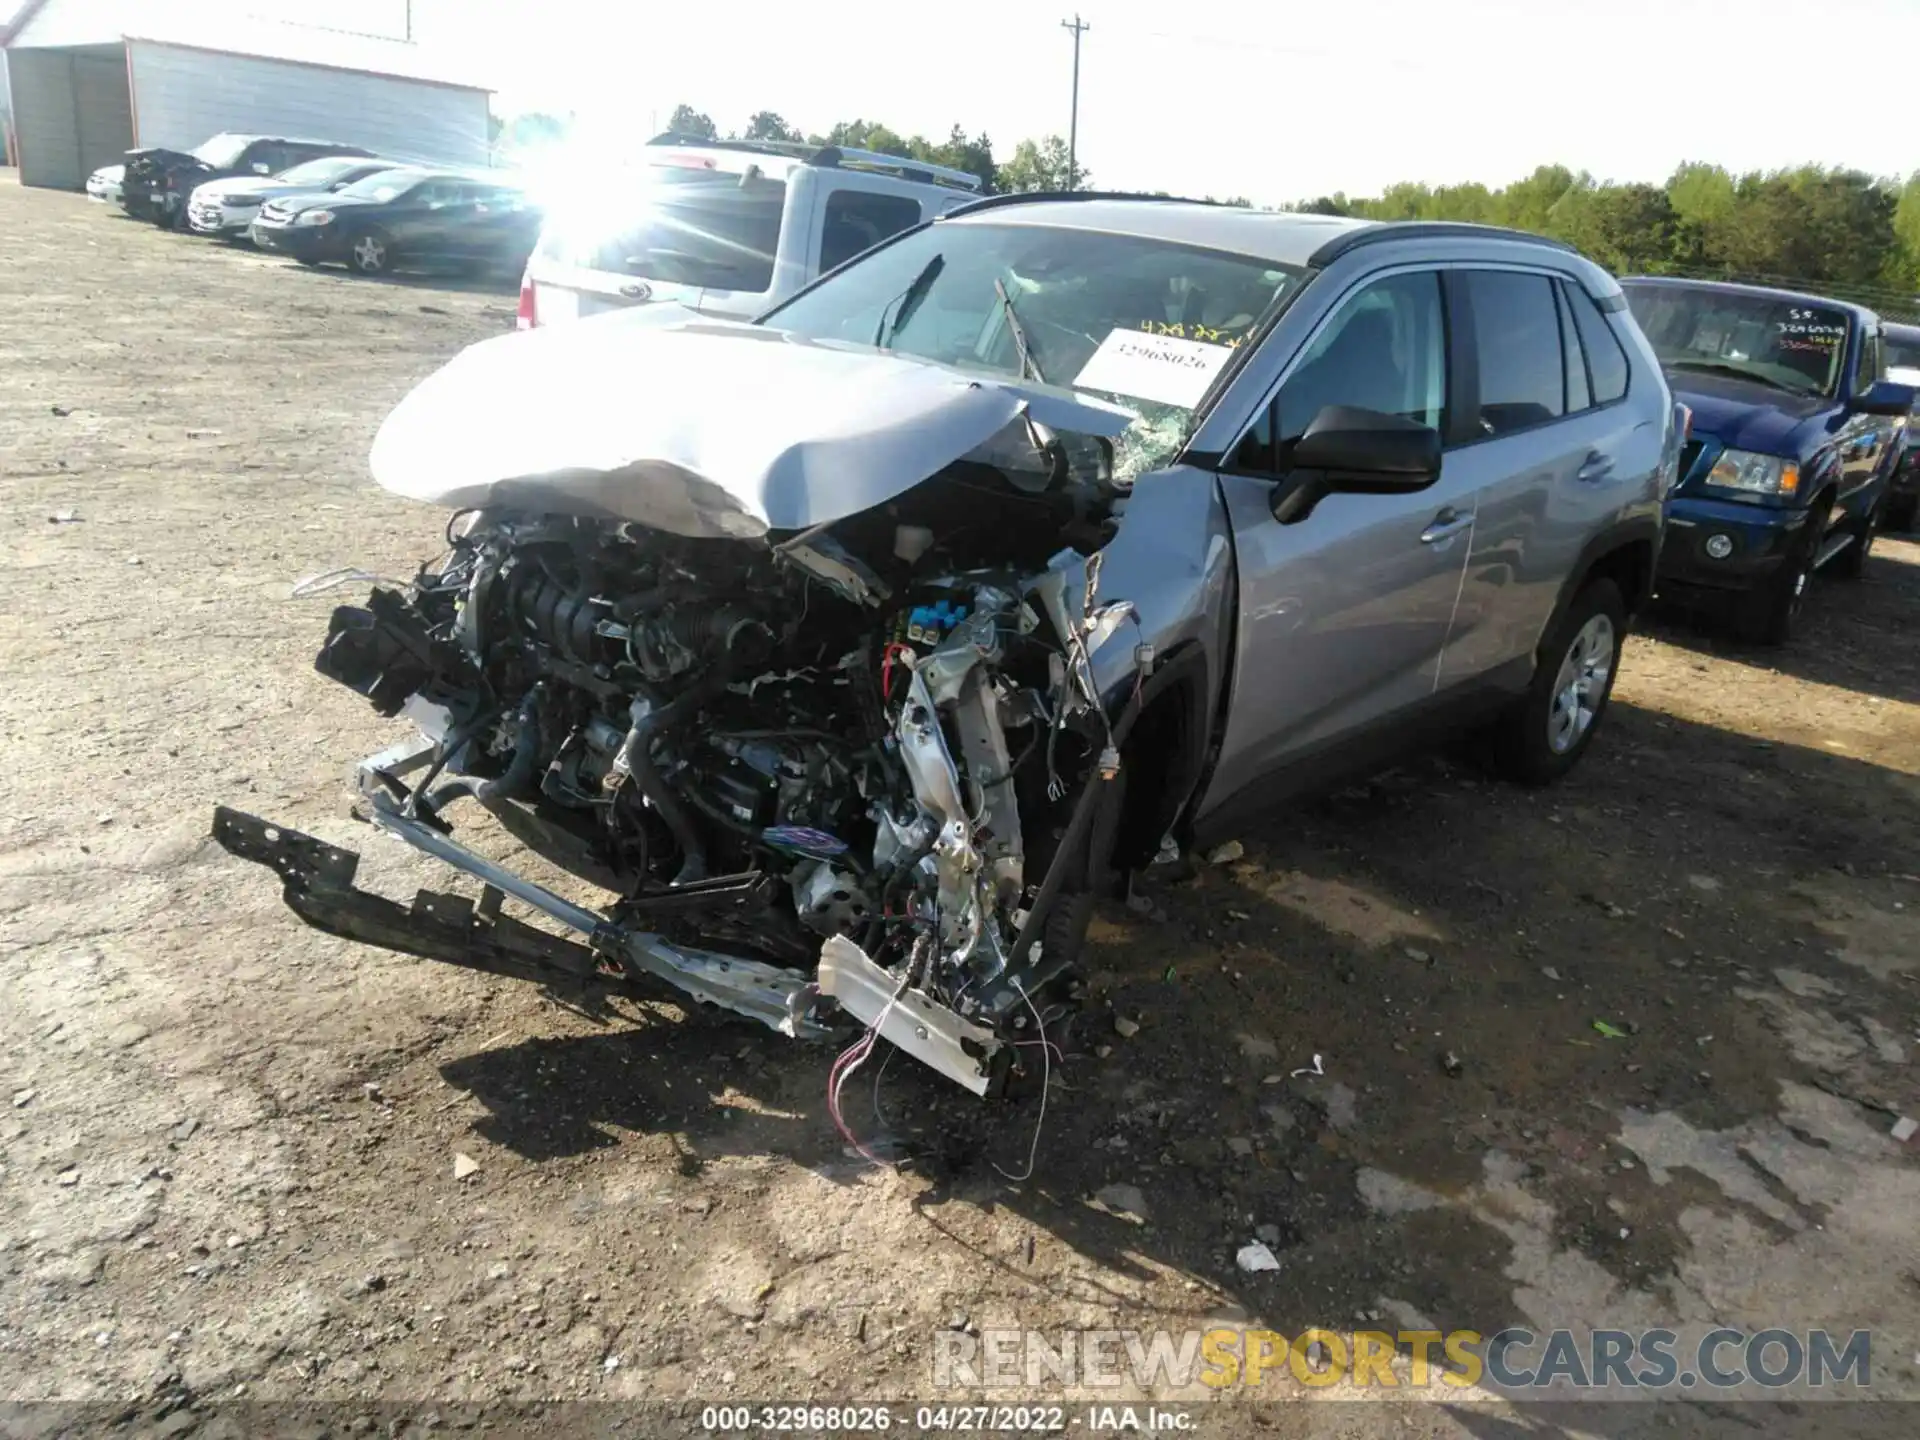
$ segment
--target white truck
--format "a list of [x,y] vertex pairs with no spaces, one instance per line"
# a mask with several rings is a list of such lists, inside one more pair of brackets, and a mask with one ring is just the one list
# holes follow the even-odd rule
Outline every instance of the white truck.
[[750,319],[875,244],[980,196],[979,176],[920,160],[843,147],[714,140],[668,133],[643,146],[641,162],[554,203],[523,277],[517,324],[523,329],[563,322],[614,309],[666,302],[719,317]]

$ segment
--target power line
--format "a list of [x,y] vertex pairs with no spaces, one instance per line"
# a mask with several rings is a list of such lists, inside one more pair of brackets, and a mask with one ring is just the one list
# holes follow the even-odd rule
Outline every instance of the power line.
[[1082,37],[1091,27],[1089,23],[1083,22],[1076,11],[1072,21],[1060,21],[1062,28],[1072,31],[1074,51],[1069,146],[1068,190],[1077,189],[1078,182],[1077,155],[1077,118],[1081,43]]

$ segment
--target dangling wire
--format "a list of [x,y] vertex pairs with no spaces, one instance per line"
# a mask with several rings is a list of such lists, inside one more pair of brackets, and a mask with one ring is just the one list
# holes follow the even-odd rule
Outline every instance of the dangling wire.
[[1037,1151],[1044,1125],[1051,1074],[1051,1050],[1055,1048],[1046,1037],[1042,1018],[1029,992],[1016,977],[1012,982],[1029,1008],[1039,1029],[1043,1066],[1043,1087],[1038,1115],[1026,1166],[1023,1172],[1017,1175],[1004,1169],[995,1163],[993,1168],[1006,1178],[1017,1183],[1025,1182],[1033,1174],[1037,1158]]

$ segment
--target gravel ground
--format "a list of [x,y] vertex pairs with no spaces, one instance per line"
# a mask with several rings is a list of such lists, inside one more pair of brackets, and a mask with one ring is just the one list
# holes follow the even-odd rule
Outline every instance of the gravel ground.
[[[1034,1100],[988,1107],[895,1063],[852,1113],[921,1147],[911,1173],[875,1172],[843,1152],[821,1103],[828,1055],[717,1016],[651,1003],[596,1020],[513,984],[345,944],[300,926],[262,870],[230,860],[207,839],[212,806],[228,802],[362,850],[366,880],[397,896],[448,876],[349,818],[344,769],[401,733],[310,668],[330,602],[289,599],[290,581],[346,563],[402,576],[436,547],[442,518],[373,490],[363,461],[385,410],[460,346],[511,326],[511,296],[357,280],[150,228],[0,177],[0,665],[0,1097],[0,1393],[15,1400],[95,1401],[188,1430],[224,1399],[399,1405],[510,1418],[514,1403],[574,1399],[688,1402],[629,1433],[695,1430],[703,1402],[944,1398],[930,1368],[944,1334],[1025,1327],[1629,1328],[1872,1329],[1874,1394],[1920,1397],[1920,1173],[1889,1127],[1913,1111],[1920,919],[1920,544],[1883,539],[1861,583],[1825,582],[1794,645],[1766,653],[1670,618],[1630,642],[1608,727],[1568,784],[1526,794],[1436,758],[1251,828],[1240,859],[1149,886],[1152,908],[1097,920],[1090,1009],[1055,1072],[1031,1178],[1017,1183],[1042,1116]],[[1484,1404],[1253,1406],[1245,1395],[1127,1384],[1122,1397],[1189,1402],[1214,1433],[1572,1434],[1584,1423]],[[1710,1407],[1613,1406],[1607,1432],[1670,1434],[1711,1423]],[[1354,1399],[1382,1393],[1304,1388],[1282,1371],[1260,1398]],[[992,1398],[1078,1402],[1102,1391],[1038,1384]],[[1258,1235],[1279,1268],[1249,1275],[1234,1254]]]

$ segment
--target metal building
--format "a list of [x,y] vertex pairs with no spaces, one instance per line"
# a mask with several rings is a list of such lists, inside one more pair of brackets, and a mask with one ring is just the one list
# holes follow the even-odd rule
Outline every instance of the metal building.
[[144,0],[29,0],[3,38],[5,69],[12,102],[13,149],[22,184],[79,190],[93,169],[117,162],[129,148],[157,146],[187,151],[219,132],[334,140],[400,159],[482,166],[489,155],[489,89],[453,75],[409,42]]

